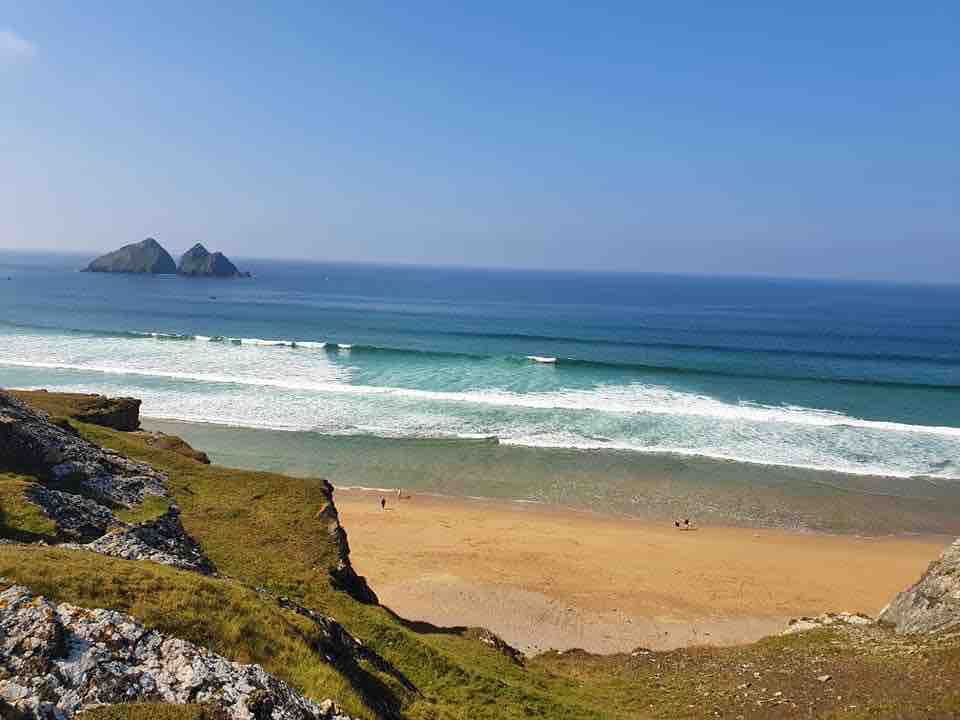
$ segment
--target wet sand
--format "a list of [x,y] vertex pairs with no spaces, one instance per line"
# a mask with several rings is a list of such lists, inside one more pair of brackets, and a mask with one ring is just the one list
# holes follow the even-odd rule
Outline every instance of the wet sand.
[[388,511],[380,511],[378,492],[340,488],[335,499],[350,540],[354,567],[368,578],[384,604],[406,618],[445,626],[476,625],[489,628],[526,653],[576,647],[603,653],[631,650],[639,646],[661,649],[693,644],[732,644],[749,642],[780,631],[791,617],[847,610],[876,615],[895,593],[912,583],[952,538],[941,536],[864,537],[705,525],[693,531],[678,531],[670,524],[527,503],[463,499],[414,494],[406,501],[387,494]]

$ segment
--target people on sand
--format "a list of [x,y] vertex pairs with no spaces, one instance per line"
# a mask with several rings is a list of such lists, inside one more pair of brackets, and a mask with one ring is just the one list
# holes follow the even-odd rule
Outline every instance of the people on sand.
[[381,506],[381,510],[385,510],[386,508],[386,499],[383,497],[381,497],[380,502]]
[[692,530],[696,529],[691,523],[690,518],[686,518],[682,520],[682,521],[678,519],[674,521],[674,525],[676,529],[683,530]]

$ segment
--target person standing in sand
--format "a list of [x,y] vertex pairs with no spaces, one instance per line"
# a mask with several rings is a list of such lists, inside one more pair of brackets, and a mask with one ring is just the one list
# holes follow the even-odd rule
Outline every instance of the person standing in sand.
[[381,497],[380,502],[382,511],[385,511],[386,507],[386,499],[383,497]]

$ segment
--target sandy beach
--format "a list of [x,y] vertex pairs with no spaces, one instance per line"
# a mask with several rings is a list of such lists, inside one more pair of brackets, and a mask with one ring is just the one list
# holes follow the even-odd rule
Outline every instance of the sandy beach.
[[950,539],[936,536],[867,538],[765,529],[705,526],[689,532],[675,530],[671,525],[532,504],[419,495],[400,501],[389,494],[386,512],[379,508],[379,492],[339,488],[335,499],[349,536],[355,568],[372,582],[382,602],[406,618],[442,626],[475,625],[489,628],[526,653],[580,647],[597,653],[628,651],[639,646],[661,649],[693,644],[733,644],[749,642],[780,631],[791,617],[843,610],[877,614],[895,593],[912,583]]

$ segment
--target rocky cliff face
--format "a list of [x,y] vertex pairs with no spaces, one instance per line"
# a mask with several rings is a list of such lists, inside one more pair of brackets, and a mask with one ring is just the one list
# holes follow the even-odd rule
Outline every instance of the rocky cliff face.
[[181,275],[199,277],[249,277],[249,273],[243,273],[224,255],[219,252],[210,253],[203,245],[198,243],[185,253],[181,258],[177,272]]
[[111,508],[140,506],[147,497],[167,498],[166,476],[147,465],[135,462],[92,444],[75,434],[70,427],[54,424],[45,416],[4,393],[0,393],[0,467],[26,472],[48,481],[49,485],[37,484],[27,492],[27,497],[53,520],[61,537],[74,542],[74,546],[108,555],[132,559],[144,559],[206,574],[215,572],[212,564],[182,526],[177,507],[173,504],[159,518],[140,524],[129,524],[118,519]]
[[97,394],[67,393],[50,393],[44,389],[39,390],[23,391],[12,390],[7,392],[16,399],[28,405],[45,411],[55,416],[66,413],[71,417],[82,422],[99,425],[122,431],[134,431],[139,429],[141,400],[129,397],[115,397],[111,398]]
[[92,261],[85,270],[91,272],[142,273],[157,274],[172,274],[176,272],[176,266],[172,258],[166,250],[153,238],[147,238],[141,242],[127,245],[117,250],[102,256]]
[[241,665],[181,639],[146,629],[132,617],[105,609],[90,610],[33,596],[27,588],[15,585],[0,593],[0,699],[0,716],[7,717],[2,705],[34,718],[71,718],[85,708],[102,704],[148,702],[210,705],[234,720],[349,720],[330,699],[319,704],[307,699],[257,665]]
[[917,583],[896,596],[880,615],[879,621],[894,628],[898,633],[936,633],[951,630],[960,630],[960,538],[945,550],[939,559],[932,563]]

